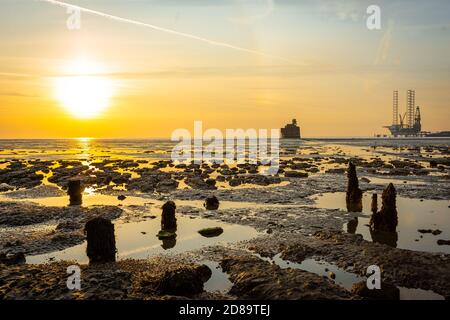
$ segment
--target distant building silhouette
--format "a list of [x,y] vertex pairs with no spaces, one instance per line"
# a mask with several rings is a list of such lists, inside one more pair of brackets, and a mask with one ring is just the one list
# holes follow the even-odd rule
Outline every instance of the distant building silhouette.
[[300,133],[300,129],[297,125],[297,120],[295,119],[293,119],[291,124],[287,124],[284,128],[281,128],[281,138],[288,139],[300,139],[301,137]]

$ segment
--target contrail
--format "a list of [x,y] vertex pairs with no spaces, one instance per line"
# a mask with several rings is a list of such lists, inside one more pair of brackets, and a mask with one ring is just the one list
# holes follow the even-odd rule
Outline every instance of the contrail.
[[54,0],[35,0],[45,2],[67,8],[75,8],[83,12],[84,12],[120,22],[132,24],[149,28],[159,31],[204,42],[214,46],[218,46],[263,56],[269,57],[274,59],[281,60],[286,62],[293,63],[293,62],[285,58],[271,55],[263,52],[242,47],[237,46],[230,44],[213,40],[190,34],[181,32],[174,30],[142,22],[120,17],[101,12],[87,8],[74,5],[65,2]]

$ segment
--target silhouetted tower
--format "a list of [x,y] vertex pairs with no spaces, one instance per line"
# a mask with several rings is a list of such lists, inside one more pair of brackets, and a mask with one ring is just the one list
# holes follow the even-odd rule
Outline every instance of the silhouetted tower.
[[418,105],[416,108],[415,117],[415,122],[418,123],[416,122],[420,123],[421,121],[420,108]]
[[413,90],[408,90],[407,93],[407,123],[409,128],[413,128],[414,124],[415,116],[414,117],[415,101],[415,91]]
[[416,108],[415,114],[414,125],[414,129],[418,131],[419,133],[421,130],[421,119],[420,108],[418,105]]
[[398,91],[396,90],[394,91],[393,92],[393,120],[392,124],[394,125],[398,125]]

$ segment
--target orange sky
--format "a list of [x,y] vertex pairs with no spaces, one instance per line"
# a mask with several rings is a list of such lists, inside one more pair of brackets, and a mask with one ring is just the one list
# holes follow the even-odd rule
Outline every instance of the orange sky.
[[[265,7],[265,2],[218,1],[221,11],[201,1],[188,0],[182,6],[156,1],[151,4],[116,1],[112,4],[103,0],[70,2],[101,11],[149,23],[285,58],[278,59],[232,49],[82,13],[82,30],[67,30],[66,25],[67,14],[63,8],[39,2],[21,2],[6,0],[0,13],[2,24],[0,31],[0,138],[103,137],[169,137],[176,128],[192,129],[194,120],[202,120],[205,128],[279,128],[294,118],[298,119],[304,136],[371,136],[376,133],[387,133],[381,126],[391,124],[391,90],[399,90],[401,111],[405,109],[407,89],[416,89],[416,103],[422,107],[423,129],[429,131],[448,130],[450,91],[450,30],[447,18],[439,13],[449,5],[441,1],[428,5],[417,2],[417,9],[406,11],[399,9],[405,1],[393,1],[385,3],[382,30],[370,32],[365,25],[365,4],[360,1],[346,1],[347,5],[335,6],[340,2],[319,1],[296,5],[286,1],[273,2],[274,6]],[[86,86],[80,80],[73,88],[58,95],[58,79],[75,76],[94,76],[105,80],[111,87],[111,96],[104,111],[89,118],[80,118],[76,105],[88,97],[91,102],[103,97],[95,82]],[[70,69],[73,62],[82,59],[88,68]]]

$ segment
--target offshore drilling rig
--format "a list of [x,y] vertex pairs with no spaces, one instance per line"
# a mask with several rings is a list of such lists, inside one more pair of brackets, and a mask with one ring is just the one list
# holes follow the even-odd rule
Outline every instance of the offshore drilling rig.
[[399,106],[398,101],[398,91],[393,91],[393,121],[391,126],[385,126],[385,128],[389,129],[393,136],[418,136],[422,135],[420,108],[419,106],[415,106],[415,90],[407,90],[407,110],[403,115],[399,115],[398,106]]

